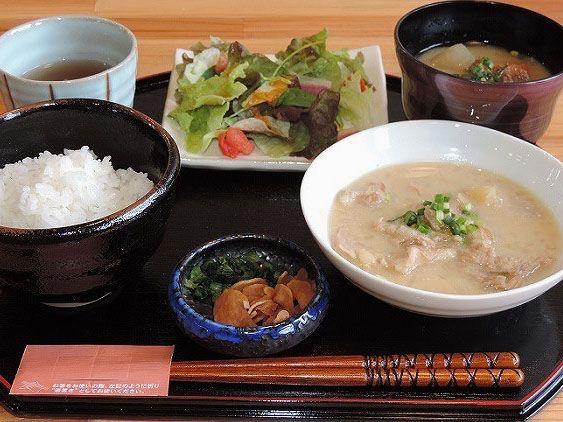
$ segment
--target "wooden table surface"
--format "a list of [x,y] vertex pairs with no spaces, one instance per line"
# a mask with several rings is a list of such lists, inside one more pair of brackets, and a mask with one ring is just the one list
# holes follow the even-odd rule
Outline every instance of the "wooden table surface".
[[[117,21],[129,27],[136,34],[139,44],[139,77],[170,70],[172,63],[173,52],[176,47],[187,47],[199,40],[205,40],[211,34],[230,40],[239,40],[253,50],[264,52],[276,51],[285,46],[291,37],[311,34],[326,26],[330,30],[329,45],[333,48],[347,47],[351,48],[375,44],[381,45],[386,73],[397,75],[401,74],[394,51],[393,30],[398,19],[408,11],[428,2],[417,0],[287,0],[281,1],[231,0],[40,0],[0,0],[0,32],[26,21],[49,15],[64,14],[87,14],[103,16]],[[560,95],[551,125],[538,145],[563,160],[563,96]],[[563,22],[563,0],[503,0],[529,8],[546,15],[559,22]],[[538,421],[563,421],[563,394],[561,394],[545,407],[533,420]],[[0,408],[0,421],[21,420],[12,417]]]

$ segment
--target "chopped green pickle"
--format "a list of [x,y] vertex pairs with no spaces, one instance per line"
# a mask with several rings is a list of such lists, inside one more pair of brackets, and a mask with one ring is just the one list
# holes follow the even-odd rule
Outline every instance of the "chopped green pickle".
[[241,280],[256,278],[262,278],[268,281],[271,285],[275,285],[281,273],[287,269],[285,264],[278,262],[278,258],[272,257],[261,251],[255,250],[251,250],[240,253],[227,253],[219,257],[211,257],[200,262],[186,275],[183,281],[183,286],[193,299],[200,301],[205,300],[214,301],[222,292],[226,288]]

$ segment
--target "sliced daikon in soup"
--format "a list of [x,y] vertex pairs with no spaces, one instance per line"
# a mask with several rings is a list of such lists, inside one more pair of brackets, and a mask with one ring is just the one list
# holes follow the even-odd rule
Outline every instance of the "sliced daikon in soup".
[[399,284],[430,291],[458,294],[482,294],[511,289],[538,281],[559,269],[563,261],[560,229],[550,210],[525,188],[508,179],[487,171],[464,165],[440,163],[414,163],[381,168],[357,180],[338,193],[332,207],[329,224],[331,243],[334,249],[346,259],[368,272],[379,275]]
[[[420,56],[422,61],[437,69],[453,74],[462,74],[475,62],[476,58],[464,44],[456,44],[452,46],[443,48],[435,48],[428,51],[425,56]],[[425,61],[421,58],[424,57]]]

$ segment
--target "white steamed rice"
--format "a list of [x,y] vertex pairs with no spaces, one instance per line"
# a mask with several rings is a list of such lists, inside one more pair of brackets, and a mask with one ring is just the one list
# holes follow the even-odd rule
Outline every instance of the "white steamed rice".
[[106,156],[100,161],[88,146],[84,146],[79,150],[64,150],[64,154],[54,155],[47,151],[41,153],[35,158],[25,158],[17,163],[9,164],[0,169],[0,225],[17,228],[49,228],[60,227],[83,223],[103,217],[125,208],[143,196],[154,186],[145,173],[139,173],[130,168],[114,170],[110,157]]

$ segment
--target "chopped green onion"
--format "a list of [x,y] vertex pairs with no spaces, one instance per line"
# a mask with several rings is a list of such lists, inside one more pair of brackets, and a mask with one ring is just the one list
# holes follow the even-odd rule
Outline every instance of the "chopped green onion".
[[494,65],[491,59],[487,57],[484,57],[482,61],[483,64],[490,69],[492,69]]
[[466,234],[470,235],[471,234],[475,232],[478,228],[478,226],[474,224],[470,224],[466,226]]
[[467,219],[468,222],[473,222],[478,220],[478,216],[476,213],[472,212],[462,211],[462,215],[464,215]]
[[443,221],[446,225],[450,225],[454,220],[454,216],[450,213],[449,213],[444,217]]
[[510,54],[515,57],[516,57],[520,54],[518,53],[520,52],[514,50],[510,51]]
[[416,223],[417,221],[417,214],[412,211],[408,211],[402,216],[404,223],[408,226],[410,226]]
[[479,63],[472,65],[469,69],[469,71],[475,79],[479,80],[483,80],[486,78],[483,76],[484,70],[484,66],[480,63]]
[[420,223],[417,228],[419,232],[423,233],[424,234],[428,234],[430,231],[430,227],[424,223]]
[[410,210],[406,212],[401,216],[391,221],[396,221],[400,220],[405,224],[416,229],[424,234],[430,233],[432,223],[425,215],[426,208],[434,210],[436,221],[440,222],[447,226],[452,234],[456,236],[463,236],[475,232],[478,228],[476,223],[477,219],[477,215],[471,211],[472,206],[469,202],[462,207],[461,215],[456,215],[450,211],[450,196],[443,193],[439,193],[434,196],[434,201],[427,200],[423,202],[423,207],[419,208],[415,211]]
[[451,229],[452,234],[457,235],[461,235],[461,228],[458,223],[454,221],[450,226],[450,231]]
[[470,66],[467,70],[468,72],[468,76],[470,79],[475,80],[486,82],[497,82],[500,80],[505,67],[501,66],[495,66],[492,60],[487,57],[483,57]]
[[434,198],[434,202],[439,203],[443,203],[447,201],[449,199],[446,195],[442,194],[436,194]]

